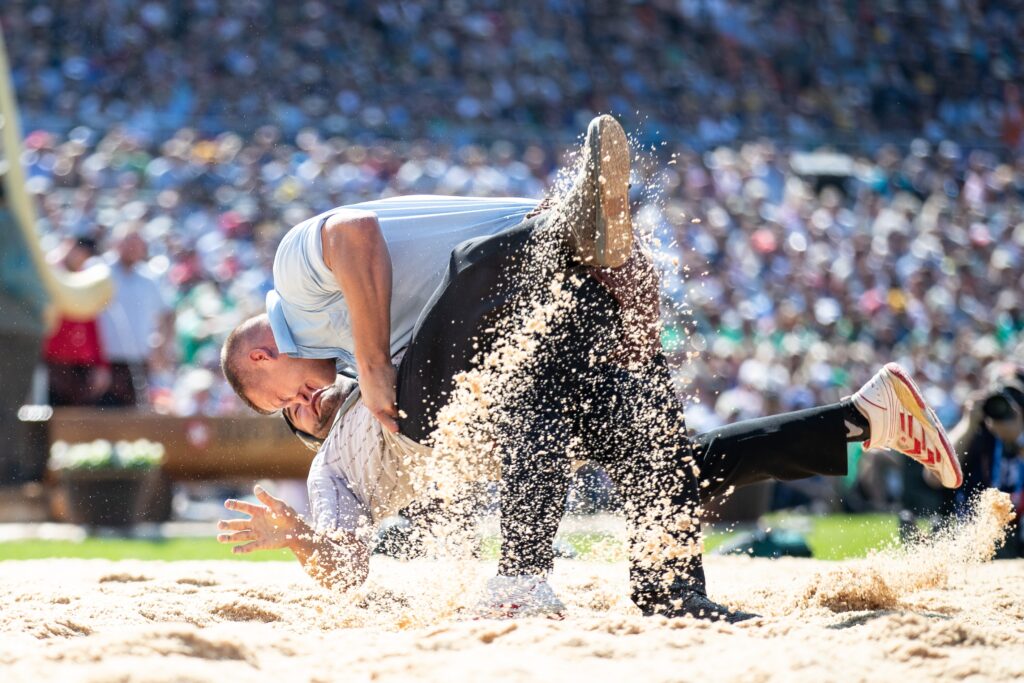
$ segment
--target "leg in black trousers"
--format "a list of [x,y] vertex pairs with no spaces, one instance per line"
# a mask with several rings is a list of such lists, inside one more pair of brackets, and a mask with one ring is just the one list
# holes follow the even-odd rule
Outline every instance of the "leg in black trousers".
[[[847,466],[846,431],[843,419],[850,407],[844,403],[741,422],[690,438],[685,436],[681,407],[672,390],[664,364],[660,362],[641,375],[606,366],[591,379],[590,401],[580,430],[594,460],[602,465],[616,484],[624,504],[629,530],[631,590],[634,602],[646,612],[674,612],[673,602],[688,592],[704,593],[704,577],[699,549],[699,506],[731,489],[773,479],[789,480],[818,475],[845,475]],[[693,477],[694,465],[701,474]]]
[[499,570],[500,575],[546,574],[553,566],[553,540],[564,511],[570,481],[571,451],[582,395],[579,377],[588,370],[591,355],[604,347],[608,332],[597,313],[605,310],[607,293],[595,280],[588,279],[574,292],[575,308],[572,314],[550,321],[551,329],[534,354],[535,365],[528,370],[530,377],[512,378],[527,383],[526,391],[501,407],[498,447],[503,459],[501,483],[501,515],[502,549]]
[[[517,314],[522,304],[541,299],[554,273],[580,276],[579,308],[590,311],[592,294],[604,288],[590,277],[590,269],[573,262],[558,242],[551,221],[556,216],[549,211],[527,219],[510,232],[462,243],[452,254],[448,275],[421,317],[399,369],[397,392],[401,433],[422,443],[428,443],[440,409],[449,401],[456,374],[472,369],[475,357],[484,355],[494,347],[501,324]],[[541,340],[532,365],[520,369],[522,376],[507,379],[528,385],[523,393],[494,411],[500,414],[494,435],[496,451],[502,460],[501,500],[502,549],[499,571],[502,575],[545,574],[552,565],[552,540],[563,513],[569,482],[570,463],[566,450],[572,435],[573,402],[564,379],[573,367],[586,367],[588,355],[595,347],[595,330],[587,329],[587,323],[571,315],[551,322],[555,329]],[[605,294],[597,303],[605,305],[612,300]]]
[[587,379],[589,397],[581,414],[579,433],[593,460],[604,468],[614,482],[622,501],[627,523],[631,594],[633,600],[646,614],[673,611],[673,601],[684,595],[706,593],[700,548],[699,490],[691,444],[686,437],[683,411],[670,383],[664,365],[659,364],[641,373],[632,373],[607,365]]
[[814,476],[844,476],[847,472],[847,444],[844,417],[849,409],[845,402],[739,422],[692,437],[693,454],[700,469],[700,479],[708,484],[700,489],[702,502],[725,492],[731,487],[737,488],[769,480],[794,480]]
[[568,432],[568,423],[557,404],[539,401],[534,404],[524,404],[514,408],[514,413],[502,428],[501,439],[497,445],[502,455],[502,474],[499,486],[501,509],[501,549],[498,574],[503,576],[546,575],[553,566],[553,540],[564,511],[571,478],[571,463],[565,452],[565,438]]

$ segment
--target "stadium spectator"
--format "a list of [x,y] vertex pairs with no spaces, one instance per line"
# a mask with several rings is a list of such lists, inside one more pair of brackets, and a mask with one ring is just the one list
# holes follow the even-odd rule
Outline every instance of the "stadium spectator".
[[977,394],[968,404],[966,414],[957,431],[957,443],[962,445],[962,459],[965,478],[963,489],[945,494],[952,497],[955,507],[962,510],[967,508],[972,497],[989,486],[1009,493],[1017,515],[1013,525],[1008,530],[1004,547],[999,550],[997,557],[1012,558],[1024,556],[1024,540],[1021,535],[1020,517],[1024,510],[1024,457],[1020,452],[1021,437],[1024,432],[1024,388],[1015,376],[1012,382]]
[[[55,406],[75,406],[94,405],[110,384],[110,374],[109,365],[103,355],[99,340],[96,320],[76,320],[62,318],[44,344],[43,359],[48,370],[49,402]],[[95,254],[95,242],[88,238],[68,238],[49,257],[54,263],[70,272],[81,271],[87,260]]]
[[126,407],[147,403],[146,393],[151,355],[160,342],[160,328],[166,309],[158,285],[146,266],[147,244],[131,224],[121,224],[114,229],[114,251],[108,259],[114,286],[113,298],[98,318],[101,344],[111,372],[110,386],[99,401],[99,405]]

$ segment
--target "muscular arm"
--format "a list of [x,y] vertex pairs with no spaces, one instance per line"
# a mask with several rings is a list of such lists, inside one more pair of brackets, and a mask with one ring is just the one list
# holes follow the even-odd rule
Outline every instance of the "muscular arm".
[[392,266],[389,252],[376,216],[370,212],[346,211],[333,216],[324,224],[321,235],[324,263],[331,271],[349,307],[357,368],[364,403],[384,427],[394,432],[398,430],[395,397],[396,372],[390,358],[390,308],[392,289]]
[[287,548],[291,550],[308,574],[328,589],[346,590],[362,584],[369,573],[369,549],[350,532],[341,532],[331,535],[316,532],[289,506],[282,500],[272,496],[258,485],[253,491],[263,506],[232,499],[225,502],[225,508],[249,515],[249,519],[221,520],[218,524],[219,533],[217,540],[222,543],[244,543],[233,548],[232,553],[242,554],[260,550]]

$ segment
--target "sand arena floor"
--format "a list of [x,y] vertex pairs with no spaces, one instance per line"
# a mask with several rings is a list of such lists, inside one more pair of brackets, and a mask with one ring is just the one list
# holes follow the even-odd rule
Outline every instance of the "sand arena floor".
[[493,564],[457,565],[421,560],[406,563],[375,557],[369,584],[352,596],[336,597],[315,585],[296,563],[160,562],[61,560],[0,562],[0,676],[4,681],[73,680],[252,680],[265,674],[282,681],[365,680],[614,681],[853,681],[1020,680],[1024,675],[1024,560],[973,565],[946,585],[918,588],[924,580],[884,594],[875,609],[843,610],[848,604],[819,588],[857,575],[851,594],[879,592],[863,563],[839,564],[808,560],[707,559],[712,597],[765,614],[761,621],[734,626],[639,616],[626,598],[625,564],[561,561],[551,582],[572,611],[566,620],[473,621],[458,610],[473,603]]

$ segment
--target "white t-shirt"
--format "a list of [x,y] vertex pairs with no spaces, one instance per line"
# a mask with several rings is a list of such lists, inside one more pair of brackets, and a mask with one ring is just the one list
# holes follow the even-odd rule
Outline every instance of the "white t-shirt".
[[105,355],[112,362],[140,363],[148,360],[152,350],[151,341],[157,330],[161,314],[168,309],[155,279],[142,264],[128,270],[115,261],[109,263],[114,286],[114,296],[111,302],[100,314],[98,318],[100,337]]
[[333,274],[325,265],[322,250],[321,229],[328,217],[342,209],[357,209],[376,213],[392,261],[391,348],[392,355],[408,344],[417,321],[434,292],[444,279],[453,249],[466,240],[501,233],[519,224],[539,202],[534,199],[457,197],[420,195],[385,199],[334,209],[297,225],[286,234],[277,250],[273,269],[275,289],[267,294],[267,309],[278,349],[287,354],[305,358],[337,358],[354,369],[353,340],[348,307]]

